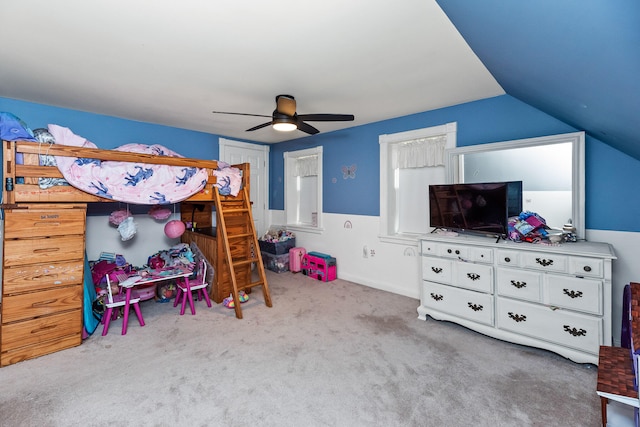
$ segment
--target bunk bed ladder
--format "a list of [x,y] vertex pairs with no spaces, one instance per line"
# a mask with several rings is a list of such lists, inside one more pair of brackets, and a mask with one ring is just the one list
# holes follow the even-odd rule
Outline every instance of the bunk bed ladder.
[[[248,189],[245,186],[237,197],[221,196],[216,190],[214,196],[217,214],[217,226],[219,230],[219,236],[223,241],[224,254],[232,285],[232,292],[236,317],[242,320],[242,311],[238,293],[242,290],[249,290],[254,287],[261,286],[265,303],[268,307],[272,306],[271,298],[255,229]],[[253,281],[252,264],[256,267],[258,279]]]

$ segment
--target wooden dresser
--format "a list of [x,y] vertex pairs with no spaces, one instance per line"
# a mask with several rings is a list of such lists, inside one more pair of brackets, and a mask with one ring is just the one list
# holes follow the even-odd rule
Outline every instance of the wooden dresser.
[[3,250],[2,300],[0,314],[0,367],[82,344],[82,321],[86,204],[26,204],[14,209],[5,209]]

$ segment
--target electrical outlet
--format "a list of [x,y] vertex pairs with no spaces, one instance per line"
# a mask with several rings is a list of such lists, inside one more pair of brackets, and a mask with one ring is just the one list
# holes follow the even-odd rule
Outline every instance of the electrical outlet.
[[375,251],[376,250],[372,249],[370,251],[370,257],[374,257],[375,255]]

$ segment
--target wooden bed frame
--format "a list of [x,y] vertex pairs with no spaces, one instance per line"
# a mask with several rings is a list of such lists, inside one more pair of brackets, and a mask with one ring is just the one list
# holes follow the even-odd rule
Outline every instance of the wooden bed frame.
[[[204,168],[209,170],[209,181],[201,192],[191,197],[186,201],[205,201],[214,202],[213,186],[216,182],[212,171],[218,168],[218,162],[213,160],[160,156],[111,150],[84,148],[54,144],[53,145],[22,141],[3,141],[3,159],[4,169],[3,182],[5,186],[3,204],[8,205],[15,203],[34,203],[51,202],[55,203],[78,202],[112,202],[112,200],[93,195],[69,186],[55,186],[48,189],[41,189],[38,185],[38,178],[63,178],[57,167],[47,166],[39,166],[39,155],[52,155],[128,162]],[[248,164],[235,165],[243,171],[243,185],[249,185],[250,172]],[[13,182],[13,191],[6,191],[8,178]],[[21,152],[23,156],[23,164],[17,164],[16,158]],[[17,184],[17,177],[24,177],[24,184]]]
[[[218,195],[214,171],[219,166],[217,161],[164,156],[20,141],[3,141],[3,202],[1,206],[4,212],[2,299],[0,303],[0,367],[81,344],[82,324],[84,253],[86,238],[86,216],[87,202],[115,202],[66,185],[41,189],[38,184],[38,178],[64,178],[56,166],[39,166],[39,155],[65,156],[127,162],[194,167],[207,169],[209,178],[203,190],[181,202],[181,220],[210,225],[214,206],[219,230],[221,221],[226,221],[224,231],[187,230],[180,240],[186,243],[195,242],[216,271],[210,292],[213,300],[219,303],[232,292],[236,295],[239,289],[251,289],[251,260],[240,268],[230,269],[228,260],[241,253],[255,262],[251,240],[234,241],[233,246],[228,243],[234,232],[246,236],[255,235],[255,229],[251,219],[235,231],[233,222],[221,218],[226,203],[236,206],[240,201],[249,207],[250,168],[248,163],[233,166],[242,169],[243,189],[236,197]],[[263,289],[267,305],[272,306],[265,279]],[[236,280],[235,293],[231,273],[232,269]],[[20,165],[16,160],[19,154],[24,158]],[[235,317],[243,317],[238,306]],[[259,267],[264,269],[260,259]]]

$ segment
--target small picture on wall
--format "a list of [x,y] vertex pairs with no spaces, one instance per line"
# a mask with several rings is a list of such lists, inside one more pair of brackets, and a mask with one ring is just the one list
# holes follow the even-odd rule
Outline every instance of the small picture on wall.
[[356,176],[356,171],[357,167],[355,163],[350,166],[342,166],[343,178],[345,180],[350,178],[355,180]]

